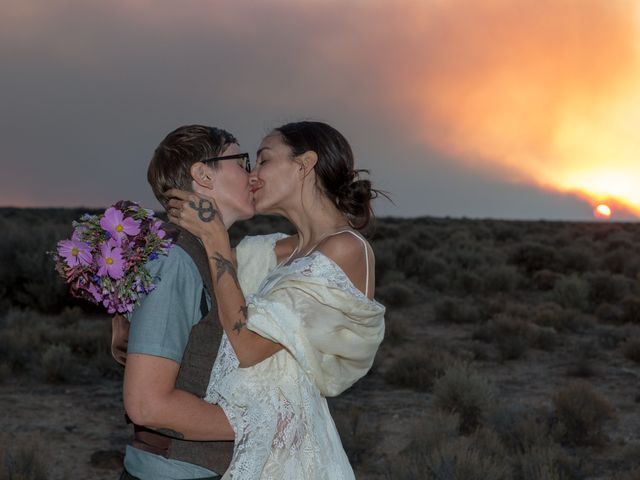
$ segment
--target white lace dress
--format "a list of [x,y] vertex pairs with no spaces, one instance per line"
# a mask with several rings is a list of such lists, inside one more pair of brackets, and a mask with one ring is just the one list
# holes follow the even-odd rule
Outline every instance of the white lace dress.
[[248,328],[265,337],[282,344],[285,348],[256,365],[246,368],[238,368],[238,361],[228,339],[224,336],[212,373],[206,400],[220,405],[225,411],[236,435],[233,459],[223,479],[247,480],[320,479],[335,480],[355,478],[329,411],[325,396],[335,396],[348,388],[368,371],[384,333],[384,307],[377,302],[369,299],[353,285],[344,272],[330,259],[318,251],[293,261],[290,265],[275,267],[274,243],[282,234],[246,238],[237,248],[239,278],[248,306]]

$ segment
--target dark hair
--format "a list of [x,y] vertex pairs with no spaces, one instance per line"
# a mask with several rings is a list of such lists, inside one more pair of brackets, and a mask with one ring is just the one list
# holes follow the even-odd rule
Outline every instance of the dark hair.
[[374,217],[370,201],[382,192],[372,188],[371,183],[368,179],[360,179],[361,173],[370,173],[366,170],[354,170],[354,159],[352,150],[348,142],[343,135],[334,128],[322,122],[308,121],[300,121],[286,124],[273,130],[282,135],[284,143],[290,147],[294,156],[301,155],[309,151],[315,152],[318,158],[315,168],[316,178],[320,183],[319,187],[341,212],[345,213],[351,225],[357,229],[362,229],[368,226]]
[[[162,141],[155,150],[147,171],[147,179],[156,197],[161,204],[166,207],[165,191],[171,188],[192,191],[192,178],[190,170],[194,163],[213,157],[218,156],[230,145],[238,142],[232,134],[222,129],[200,125],[186,125],[178,128],[169,133]],[[218,162],[213,162],[214,169]]]

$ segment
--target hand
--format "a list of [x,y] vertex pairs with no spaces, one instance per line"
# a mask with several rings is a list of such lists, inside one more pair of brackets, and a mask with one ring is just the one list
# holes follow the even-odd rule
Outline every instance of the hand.
[[170,221],[192,233],[203,241],[223,241],[227,238],[226,229],[220,212],[214,199],[198,194],[175,189],[171,189],[164,193],[169,199],[167,206],[167,211]]

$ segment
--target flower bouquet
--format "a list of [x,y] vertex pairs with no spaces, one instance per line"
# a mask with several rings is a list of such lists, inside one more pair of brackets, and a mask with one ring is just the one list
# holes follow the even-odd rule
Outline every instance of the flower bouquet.
[[70,286],[72,295],[104,306],[110,314],[132,312],[140,297],[155,288],[154,281],[146,267],[146,262],[168,252],[174,243],[161,228],[162,222],[154,217],[154,213],[132,202],[120,201],[100,215],[84,214],[79,221],[73,221],[74,230],[71,239],[58,242],[57,251],[53,253],[56,269]]

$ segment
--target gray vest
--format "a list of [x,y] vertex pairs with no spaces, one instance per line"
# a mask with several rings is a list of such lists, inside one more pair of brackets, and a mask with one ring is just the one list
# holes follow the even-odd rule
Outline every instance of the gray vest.
[[[182,360],[176,382],[176,388],[190,392],[200,398],[205,396],[213,364],[217,354],[223,332],[219,321],[207,255],[200,241],[191,233],[172,224],[165,224],[163,227],[174,240],[176,245],[185,250],[193,260],[201,275],[204,287],[208,292],[213,306],[208,310],[203,290],[200,307],[204,317],[192,328]],[[231,461],[233,450],[233,441],[190,441],[171,438],[140,426],[136,426],[134,446],[170,458],[202,466],[221,474],[225,472]]]

